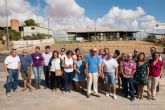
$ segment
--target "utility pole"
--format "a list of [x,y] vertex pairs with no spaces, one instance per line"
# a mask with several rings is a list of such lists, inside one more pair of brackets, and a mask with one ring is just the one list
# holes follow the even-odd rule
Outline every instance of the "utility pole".
[[8,13],[7,0],[5,0],[6,12],[6,19],[7,31],[6,29],[7,33],[6,31],[7,43],[7,50],[10,50],[10,45],[9,47],[10,43],[9,45],[9,39],[8,26]]
[[49,17],[48,19],[48,39],[49,37]]

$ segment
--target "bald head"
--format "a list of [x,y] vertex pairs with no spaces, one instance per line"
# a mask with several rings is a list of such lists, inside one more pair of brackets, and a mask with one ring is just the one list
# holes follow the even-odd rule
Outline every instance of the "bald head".
[[128,53],[127,56],[127,58],[129,61],[132,60],[132,53]]

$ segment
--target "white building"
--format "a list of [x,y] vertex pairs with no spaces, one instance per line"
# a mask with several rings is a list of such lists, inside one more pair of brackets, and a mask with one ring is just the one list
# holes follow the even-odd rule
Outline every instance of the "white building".
[[20,33],[21,31],[21,36],[32,36],[37,34],[41,34],[51,36],[53,35],[53,30],[46,28],[38,26],[22,26],[20,27],[19,28]]

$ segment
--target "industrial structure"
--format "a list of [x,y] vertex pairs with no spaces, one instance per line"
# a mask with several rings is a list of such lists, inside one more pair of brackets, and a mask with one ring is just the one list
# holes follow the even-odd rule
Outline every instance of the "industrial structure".
[[81,30],[71,30],[67,32],[68,37],[67,35],[67,37],[69,41],[103,41],[118,40],[136,40],[136,36],[138,32],[141,32],[139,31],[125,31],[118,29],[119,30],[109,29],[104,29],[90,30],[85,29]]

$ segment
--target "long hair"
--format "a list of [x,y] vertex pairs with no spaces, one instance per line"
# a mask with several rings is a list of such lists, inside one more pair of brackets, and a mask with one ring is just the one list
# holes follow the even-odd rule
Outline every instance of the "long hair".
[[54,50],[52,54],[52,58],[54,58],[54,54],[57,53],[57,58],[59,58],[59,52],[56,50]]

